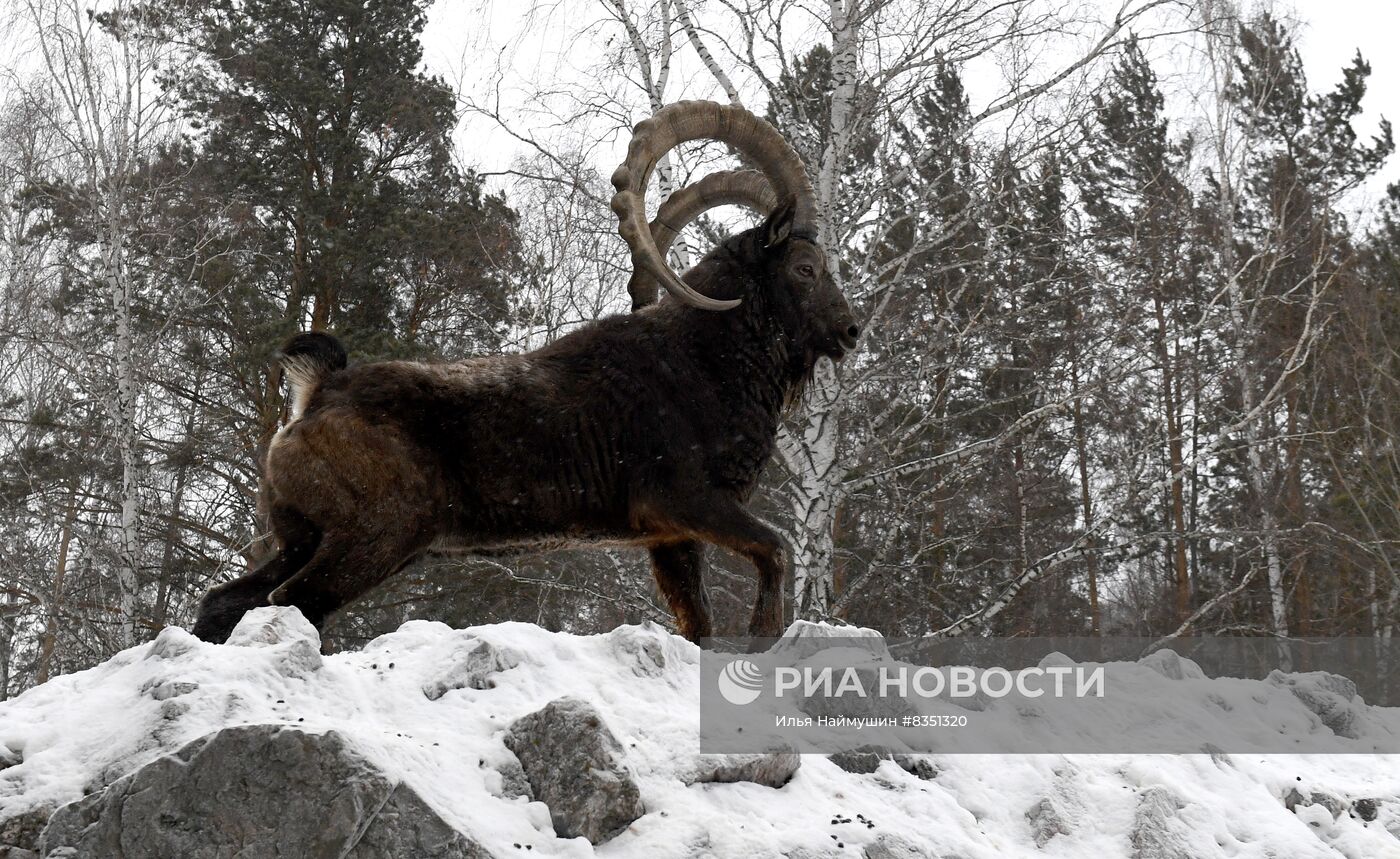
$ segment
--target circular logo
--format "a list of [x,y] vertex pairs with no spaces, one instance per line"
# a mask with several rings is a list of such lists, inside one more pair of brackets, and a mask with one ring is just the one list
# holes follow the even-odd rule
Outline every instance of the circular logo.
[[737,659],[724,666],[718,677],[717,684],[722,697],[730,703],[736,705],[746,705],[757,699],[761,693],[762,683],[762,672],[756,664],[746,659]]

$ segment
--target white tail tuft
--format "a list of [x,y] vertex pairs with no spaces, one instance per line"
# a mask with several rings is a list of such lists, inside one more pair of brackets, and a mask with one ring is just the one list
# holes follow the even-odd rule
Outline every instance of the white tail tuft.
[[322,363],[309,356],[296,355],[284,358],[282,362],[283,369],[290,388],[290,411],[289,422],[299,419],[304,412],[312,394],[319,384],[325,369]]

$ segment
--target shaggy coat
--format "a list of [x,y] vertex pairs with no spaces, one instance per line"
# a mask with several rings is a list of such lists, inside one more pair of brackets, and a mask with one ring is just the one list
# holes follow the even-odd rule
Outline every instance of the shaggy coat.
[[206,640],[223,641],[246,609],[265,604],[296,605],[318,628],[336,611],[431,550],[495,553],[589,544],[645,547],[682,634],[693,639],[710,634],[709,608],[702,580],[702,542],[715,543],[749,558],[759,573],[760,587],[749,629],[755,636],[781,633],[785,552],[781,538],[744,508],[774,447],[779,422],[822,354],[840,359],[859,332],[814,240],[792,233],[793,207],[789,202],[762,224],[724,242],[685,275],[687,283],[709,297],[742,299],[736,309],[713,313],[670,301],[589,324],[536,351],[437,365],[396,361],[346,367],[341,346],[326,334],[298,334],[284,350],[283,363],[292,382],[292,418],[273,440],[265,463],[270,521],[280,550],[259,569],[208,593],[193,631]]

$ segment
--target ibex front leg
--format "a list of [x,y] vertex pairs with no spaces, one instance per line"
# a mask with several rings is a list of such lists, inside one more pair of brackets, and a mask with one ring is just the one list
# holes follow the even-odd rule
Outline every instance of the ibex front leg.
[[648,531],[709,542],[740,554],[753,563],[759,575],[758,593],[748,631],[753,637],[779,637],[784,630],[783,587],[787,569],[787,551],[781,538],[733,499],[722,494],[682,500],[668,499],[664,505],[648,505],[642,522]]

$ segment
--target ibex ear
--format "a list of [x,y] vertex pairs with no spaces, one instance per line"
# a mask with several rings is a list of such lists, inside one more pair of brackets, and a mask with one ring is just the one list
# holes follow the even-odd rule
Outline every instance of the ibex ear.
[[796,197],[789,194],[768,217],[763,225],[764,247],[770,249],[781,245],[789,239],[792,231],[796,210]]

